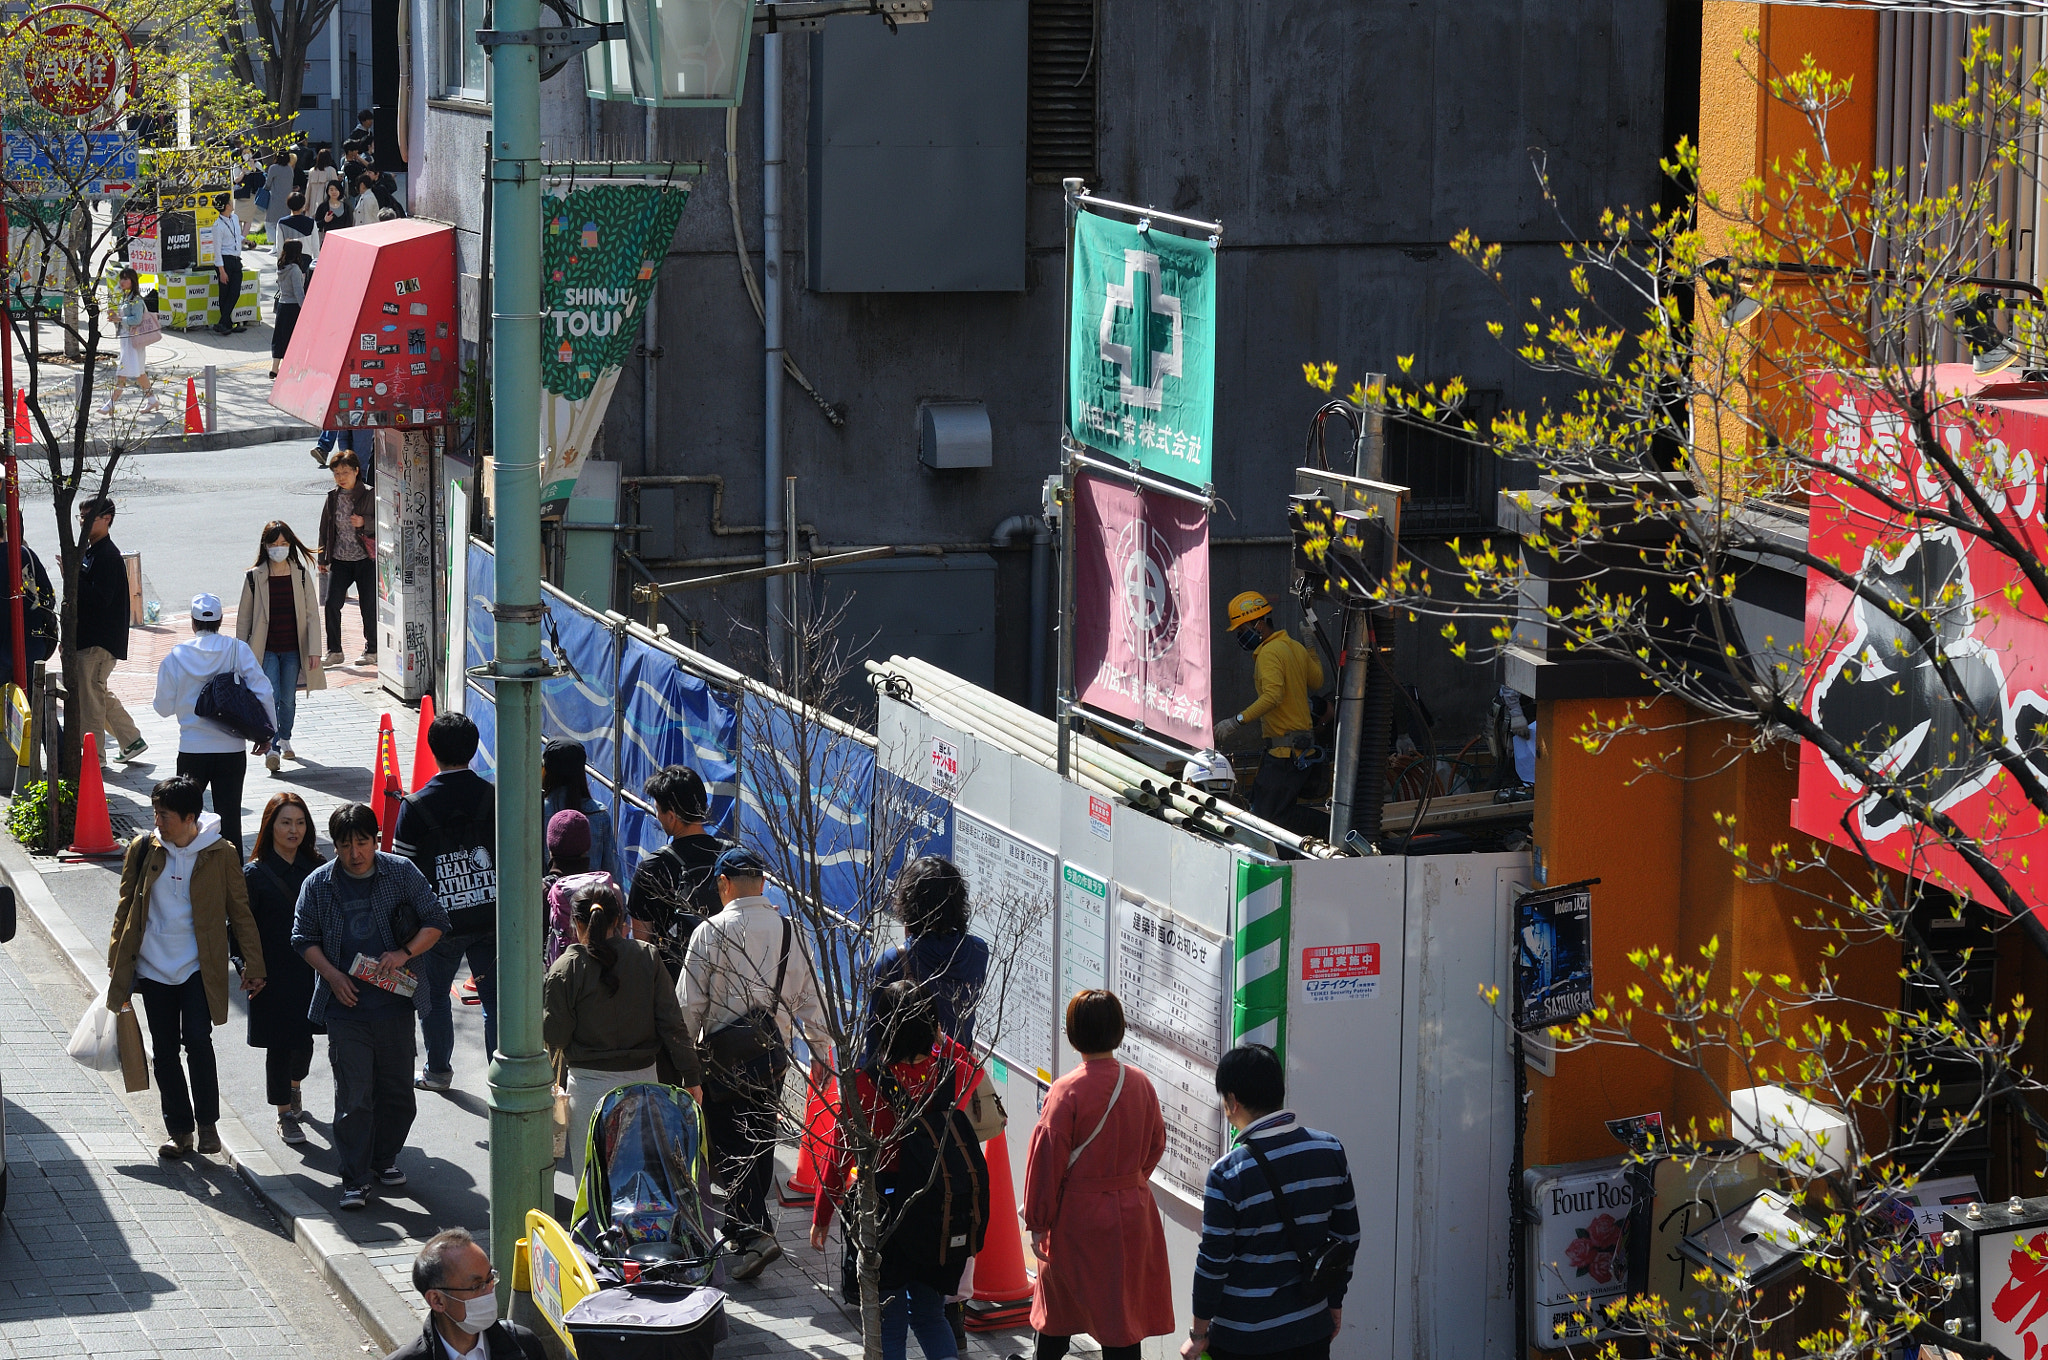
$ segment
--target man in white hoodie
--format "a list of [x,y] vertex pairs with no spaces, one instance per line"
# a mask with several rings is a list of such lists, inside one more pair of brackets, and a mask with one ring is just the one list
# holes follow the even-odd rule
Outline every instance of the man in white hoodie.
[[226,671],[235,674],[260,700],[274,727],[276,710],[272,687],[250,647],[238,638],[221,635],[222,605],[218,596],[203,592],[190,602],[193,637],[172,647],[160,664],[153,706],[158,715],[179,718],[180,734],[176,773],[191,776],[203,790],[211,785],[214,811],[220,819],[221,835],[242,853],[241,796],[248,763],[243,738],[220,723],[197,716],[196,703],[207,682]]
[[220,837],[218,818],[202,812],[200,788],[190,777],[178,776],[159,782],[151,792],[156,831],[137,836],[126,853],[110,946],[108,1008],[119,1012],[138,993],[153,1041],[155,1074],[169,1139],[158,1151],[165,1158],[183,1157],[196,1150],[211,1154],[222,1150],[216,1130],[220,1105],[211,1029],[228,1021],[229,929],[243,959],[243,989],[252,996],[261,991],[266,973],[260,938],[250,911],[238,854]]

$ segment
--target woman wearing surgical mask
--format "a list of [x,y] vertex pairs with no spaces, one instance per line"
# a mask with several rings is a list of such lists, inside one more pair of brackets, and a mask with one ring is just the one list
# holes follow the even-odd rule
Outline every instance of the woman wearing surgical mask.
[[302,680],[309,691],[325,689],[318,643],[319,607],[317,589],[308,550],[284,521],[271,521],[262,532],[257,560],[245,576],[236,625],[237,636],[251,647],[270,682],[276,703],[277,733],[266,755],[266,768],[276,773],[283,759],[296,759],[291,740],[296,708],[296,692]]

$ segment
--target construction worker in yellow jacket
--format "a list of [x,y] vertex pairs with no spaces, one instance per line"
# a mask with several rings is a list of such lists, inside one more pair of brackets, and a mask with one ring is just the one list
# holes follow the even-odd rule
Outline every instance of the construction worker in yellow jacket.
[[1271,605],[1259,592],[1245,591],[1232,598],[1228,607],[1228,625],[1241,647],[1254,654],[1254,675],[1257,697],[1241,711],[1214,724],[1214,740],[1220,748],[1246,724],[1259,721],[1264,752],[1253,783],[1251,810],[1262,818],[1278,821],[1295,803],[1320,755],[1313,731],[1308,692],[1324,684],[1324,672],[1314,653],[1274,624]]

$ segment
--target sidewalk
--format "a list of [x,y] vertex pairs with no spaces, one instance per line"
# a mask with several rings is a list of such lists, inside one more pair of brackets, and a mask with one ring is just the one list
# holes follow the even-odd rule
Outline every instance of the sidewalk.
[[[237,1017],[215,1034],[224,1103],[241,1118],[223,1124],[223,1137],[238,1169],[292,1231],[380,1347],[406,1340],[422,1307],[409,1285],[409,1268],[421,1242],[443,1227],[461,1225],[480,1233],[487,1227],[489,1186],[487,1084],[480,1010],[456,1004],[455,1087],[446,1094],[419,1093],[419,1114],[399,1165],[411,1178],[406,1188],[378,1192],[363,1213],[336,1214],[338,1183],[330,1140],[333,1080],[323,1053],[303,1086],[310,1143],[295,1149],[281,1143],[264,1097],[261,1053],[243,1044],[242,996],[236,992]],[[252,837],[260,808],[273,789],[292,788],[306,797],[323,840],[327,814],[337,803],[368,798],[378,714],[393,712],[401,761],[409,776],[418,722],[362,673],[330,673],[330,690],[301,695],[294,744],[301,760],[272,777],[254,760],[245,789],[244,833]],[[786,1208],[777,1217],[785,1257],[753,1282],[728,1284],[731,1336],[719,1353],[736,1359],[794,1348],[818,1358],[860,1355],[857,1313],[837,1301],[838,1251],[819,1256],[808,1248],[808,1213]],[[0,839],[0,872],[17,886],[23,904],[66,946],[80,975],[96,986],[105,981],[104,950],[118,890],[119,862],[63,864]],[[114,690],[123,697],[151,748],[139,761],[108,775],[117,836],[149,824],[147,789],[175,768],[176,725],[148,711],[155,659],[187,631],[183,618],[131,633],[131,659],[116,672]],[[1030,1351],[1029,1333],[973,1336],[968,1354],[976,1360]],[[576,1188],[564,1168],[557,1173],[558,1216],[566,1216]],[[778,1151],[778,1180],[794,1170],[793,1148]]]
[[278,1251],[279,1229],[227,1166],[212,1158],[159,1162],[155,1093],[122,1094],[118,1075],[89,1072],[63,1055],[70,1026],[91,1000],[46,942],[24,921],[21,936],[0,953],[0,1082],[6,1093],[9,1198],[0,1230],[0,1357],[278,1355],[336,1360],[360,1355],[364,1339],[341,1306],[294,1253]]

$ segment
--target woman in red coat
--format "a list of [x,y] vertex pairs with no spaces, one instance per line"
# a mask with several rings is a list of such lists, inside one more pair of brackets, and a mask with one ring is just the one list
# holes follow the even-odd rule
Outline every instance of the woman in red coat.
[[1066,1012],[1066,1036],[1086,1062],[1052,1085],[1029,1142],[1022,1214],[1039,1264],[1030,1322],[1038,1335],[1035,1360],[1061,1360],[1073,1334],[1085,1332],[1100,1342],[1106,1360],[1137,1360],[1142,1339],[1173,1332],[1175,1323],[1165,1239],[1148,1178],[1165,1152],[1165,1131],[1158,1098],[1147,1076],[1113,1057],[1124,1035],[1124,1015],[1117,997],[1107,990],[1083,990],[1072,997]]

